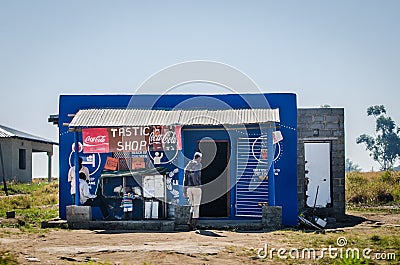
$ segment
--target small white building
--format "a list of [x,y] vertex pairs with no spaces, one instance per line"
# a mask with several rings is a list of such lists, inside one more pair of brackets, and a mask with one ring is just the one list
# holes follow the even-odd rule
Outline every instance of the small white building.
[[1,125],[0,126],[0,176],[4,174],[6,181],[28,182],[32,182],[32,153],[37,152],[46,152],[48,157],[48,179],[51,179],[52,169],[52,165],[53,145],[58,145],[58,143],[14,129]]

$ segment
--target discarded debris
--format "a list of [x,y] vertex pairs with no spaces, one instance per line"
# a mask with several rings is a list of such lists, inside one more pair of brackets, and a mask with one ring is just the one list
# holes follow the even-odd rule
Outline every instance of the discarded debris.
[[33,257],[26,257],[26,260],[30,262],[39,262],[41,261],[37,258]]
[[326,220],[324,220],[316,216],[316,204],[318,196],[319,186],[317,186],[316,194],[313,208],[311,209],[306,209],[300,213],[299,217],[298,215],[298,220],[301,225],[305,226],[310,228],[319,230],[324,229],[327,224]]
[[74,258],[61,256],[60,258],[61,260],[65,260],[73,262],[76,261],[74,262],[78,261],[80,261]]

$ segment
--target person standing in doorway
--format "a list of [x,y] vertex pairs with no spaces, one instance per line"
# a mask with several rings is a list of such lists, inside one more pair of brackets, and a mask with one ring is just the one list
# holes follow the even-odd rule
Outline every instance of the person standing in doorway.
[[184,183],[183,188],[184,196],[189,198],[190,204],[191,205],[189,219],[187,223],[190,230],[195,230],[199,216],[200,205],[202,193],[201,186],[201,173],[202,165],[201,163],[202,155],[200,152],[196,152],[193,159],[187,165],[184,170]]
[[[73,166],[69,169],[68,176],[68,182],[70,183],[71,187],[70,191],[72,200],[72,204],[75,204],[76,185],[75,176],[75,166]],[[79,173],[83,173],[86,177],[86,181],[89,182],[90,179],[89,174],[90,176],[89,170],[87,167],[83,166],[81,157],[78,157],[78,159]]]

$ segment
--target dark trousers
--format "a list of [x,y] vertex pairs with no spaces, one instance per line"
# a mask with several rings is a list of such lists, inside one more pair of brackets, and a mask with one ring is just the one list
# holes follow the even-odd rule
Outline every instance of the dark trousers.
[[100,195],[97,196],[97,197],[89,199],[82,205],[87,206],[96,206],[100,207],[101,213],[102,211],[103,218],[105,218],[109,216],[109,214],[107,208],[106,202],[104,197]]
[[132,220],[132,211],[128,212],[124,212],[123,217],[124,220]]

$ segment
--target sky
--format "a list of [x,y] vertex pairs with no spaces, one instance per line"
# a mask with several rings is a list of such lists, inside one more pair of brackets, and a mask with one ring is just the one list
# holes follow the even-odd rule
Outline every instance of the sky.
[[[388,114],[395,122],[400,123],[400,105],[397,98],[400,81],[400,0],[345,0],[325,1],[321,0],[231,1],[116,1],[0,0],[0,124],[53,140],[58,141],[58,129],[46,120],[50,114],[57,114],[59,96],[66,94],[131,94],[150,76],[171,65],[191,60],[211,60],[235,67],[253,79],[263,92],[288,92],[297,94],[298,107],[319,107],[324,104],[345,109],[346,156],[365,170],[378,169],[379,165],[370,158],[364,146],[355,143],[357,137],[364,133],[374,135],[375,120],[366,114],[367,107],[374,105],[385,105]],[[47,158],[45,154],[34,155],[34,176],[47,176]],[[54,174],[58,174],[58,154],[57,149],[53,160]]]

